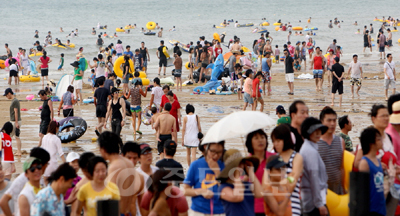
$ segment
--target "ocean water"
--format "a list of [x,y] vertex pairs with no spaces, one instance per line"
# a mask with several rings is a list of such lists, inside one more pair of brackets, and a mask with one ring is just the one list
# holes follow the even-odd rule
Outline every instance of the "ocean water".
[[[362,35],[353,34],[359,29],[362,31],[364,25],[374,24],[374,38],[378,29],[379,22],[373,22],[375,15],[379,18],[391,16],[398,17],[398,11],[396,5],[400,2],[393,0],[382,2],[369,0],[359,1],[348,1],[344,0],[328,1],[305,0],[299,1],[280,0],[276,1],[241,1],[237,0],[225,1],[220,0],[208,1],[177,0],[171,1],[146,0],[126,1],[119,0],[107,1],[72,0],[68,1],[48,1],[44,0],[7,2],[3,0],[0,16],[0,44],[8,43],[15,56],[19,47],[29,49],[37,39],[42,43],[48,31],[52,32],[53,40],[59,38],[66,43],[66,35],[77,27],[80,35],[74,38],[67,38],[78,47],[74,49],[64,49],[52,47],[47,48],[48,55],[53,61],[50,65],[50,78],[57,80],[64,73],[71,73],[73,68],[69,64],[73,62],[80,46],[84,48],[84,53],[89,61],[97,55],[98,48],[95,44],[98,35],[91,35],[91,29],[99,24],[108,26],[108,30],[100,30],[96,29],[97,33],[106,31],[110,35],[115,32],[115,28],[131,24],[136,24],[138,28],[131,30],[131,34],[117,33],[124,46],[130,45],[132,51],[140,46],[140,42],[144,40],[150,52],[151,58],[149,65],[149,77],[154,78],[157,73],[158,62],[155,53],[161,39],[155,36],[145,36],[139,32],[141,27],[145,27],[148,21],[158,22],[164,29],[163,39],[170,48],[173,48],[167,41],[172,39],[187,43],[191,41],[196,42],[200,36],[205,36],[207,40],[212,40],[212,34],[226,32],[225,43],[235,35],[241,38],[242,44],[250,48],[259,35],[251,33],[251,28],[236,28],[230,27],[219,29],[213,29],[212,25],[218,25],[225,19],[232,19],[242,24],[252,22],[257,25],[262,22],[261,18],[266,18],[271,24],[280,19],[285,23],[289,22],[294,26],[318,27],[317,35],[313,37],[317,45],[325,51],[334,38],[338,40],[338,45],[343,46],[344,60],[349,62],[353,54],[362,52],[363,40]],[[282,54],[283,45],[286,41],[288,32],[276,32],[272,24],[267,29],[271,32],[270,36],[274,37],[273,47],[278,44]],[[372,55],[359,56],[361,61],[367,63],[377,61],[377,53],[376,46]],[[327,28],[329,20],[333,20],[336,16],[341,22],[341,28]],[[60,53],[65,53],[65,63],[63,72],[56,71],[60,57]],[[400,36],[400,32],[394,32],[393,37],[394,48],[392,52],[398,52],[397,40]],[[304,40],[304,36],[291,36],[292,43]],[[116,44],[116,39],[109,39],[105,38],[105,45],[112,43]],[[35,29],[39,31],[39,39],[33,38]],[[1,44],[0,49],[0,55],[5,54],[5,50]],[[173,32],[167,31],[175,25],[177,30]],[[0,69],[0,78],[7,77]],[[311,25],[307,23],[308,17],[312,17]],[[187,62],[187,56],[185,52],[182,57]],[[60,27],[64,29],[63,33],[58,32]],[[359,22],[358,26],[352,25],[355,21]],[[5,82],[0,81],[2,87]],[[227,48],[223,47],[226,53]]]

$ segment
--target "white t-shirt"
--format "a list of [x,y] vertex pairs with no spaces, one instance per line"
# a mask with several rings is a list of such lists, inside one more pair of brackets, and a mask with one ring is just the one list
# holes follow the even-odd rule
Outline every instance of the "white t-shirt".
[[24,186],[28,181],[27,176],[26,178],[25,173],[21,173],[13,182],[9,182],[10,186],[6,191],[5,194],[11,195],[13,204],[11,206],[14,208],[11,208],[13,213],[14,211],[18,209],[18,197],[24,187]]
[[[394,79],[393,71],[395,68],[395,63],[392,61],[391,63],[387,62],[385,62],[384,67],[385,70],[386,68],[386,72],[384,80],[385,79]],[[389,76],[388,78],[386,75],[386,74]]]
[[49,164],[45,171],[44,176],[47,177],[51,175],[51,173],[55,171],[58,167],[58,157],[60,157],[65,154],[64,153],[61,145],[61,141],[59,137],[56,135],[49,133],[43,137],[42,146],[42,148],[46,150],[50,155],[50,159]]
[[359,61],[356,63],[354,63],[354,61],[350,63],[350,67],[352,68],[351,73],[351,77],[354,78],[361,78],[361,72],[360,67],[361,69],[361,63]]
[[160,107],[161,101],[162,96],[164,93],[161,87],[159,86],[157,86],[152,88],[152,93],[150,94],[154,95],[154,101],[153,99],[154,105],[155,103],[157,107]]
[[105,63],[104,61],[100,61],[97,63],[96,78],[102,77],[105,77]]
[[[144,189],[146,193],[147,191],[148,190],[146,186],[147,182],[147,180],[148,180],[150,176],[142,170],[140,166],[137,168],[136,169],[139,173],[143,175],[144,179],[145,186]],[[150,165],[153,175],[158,169],[159,171],[159,168],[155,166],[151,165]]]
[[[19,200],[19,196],[24,195],[27,199],[30,206],[32,206],[31,205],[35,199],[36,194],[35,194],[33,186],[28,182],[27,182],[23,188],[21,192],[18,197]],[[15,216],[20,216],[19,205],[17,209],[16,207]]]
[[13,64],[11,65],[10,66],[10,70],[18,71],[17,68],[18,67],[14,64]]
[[307,41],[308,43],[310,36],[308,35],[305,36],[305,41]]

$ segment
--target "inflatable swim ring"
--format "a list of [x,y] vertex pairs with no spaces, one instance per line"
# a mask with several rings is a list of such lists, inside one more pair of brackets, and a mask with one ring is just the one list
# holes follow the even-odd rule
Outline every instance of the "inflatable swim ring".
[[145,32],[144,35],[147,35],[152,36],[156,34],[155,32]]
[[268,22],[264,22],[259,25],[261,26],[269,26],[271,24]]
[[225,26],[216,26],[216,28],[225,28]]
[[151,21],[146,24],[146,28],[149,30],[154,30],[156,27],[156,23]]
[[168,50],[165,45],[163,48],[163,54],[167,57],[165,58],[170,58],[170,56],[168,52]]
[[150,84],[150,80],[146,78],[141,78],[142,84],[144,86],[146,86]]
[[125,32],[125,30],[120,28],[116,28],[116,32]]
[[36,54],[34,53],[29,55],[29,57],[40,56],[44,55],[43,54],[42,52],[37,52]]
[[218,33],[214,33],[213,36],[213,38],[219,42],[221,42],[221,41],[220,37]]
[[[5,60],[5,63],[4,63],[6,67],[9,67],[9,61],[7,60]],[[19,58],[13,57],[13,59],[17,60],[18,64],[20,62]]]
[[272,25],[276,26],[280,26],[282,24],[280,23],[275,23]]
[[124,29],[134,29],[136,27],[132,26],[127,25],[127,26],[124,27]]
[[71,48],[75,48],[75,44],[71,43],[69,45],[65,44],[67,47]]
[[[349,215],[349,193],[348,193],[344,195],[338,195],[328,189],[326,199],[326,204],[329,210],[330,215],[334,216],[339,215]],[[343,159],[344,174],[344,178],[345,184],[344,183],[345,190],[349,192],[349,186],[350,172],[352,171],[354,159],[355,156],[349,152],[344,150]]]
[[228,25],[226,24],[220,23],[220,26],[225,27]]
[[244,51],[242,52],[250,52],[250,51],[246,46],[245,48],[244,46],[240,49]]
[[27,75],[21,75],[19,78],[20,82],[39,82],[41,78],[39,77],[41,76]]
[[[67,143],[75,140],[79,138],[86,132],[87,128],[87,124],[85,120],[79,117],[68,117],[58,122],[60,123],[58,134],[57,135],[60,139],[62,143]],[[63,130],[72,127],[74,128],[68,132],[63,132]]]
[[141,119],[143,123],[143,124],[148,125],[152,124],[151,123],[150,121],[152,116],[152,113],[148,106],[142,111],[142,115]]
[[245,24],[238,24],[237,27],[249,27],[254,26],[254,23],[249,23]]
[[[123,78],[123,69],[122,71],[121,66],[125,61],[123,56],[121,56],[115,60],[114,65],[114,72],[118,77]],[[131,70],[130,73],[133,73],[134,69],[134,64],[132,60],[130,59],[129,58],[129,62]]]
[[303,27],[297,26],[295,27],[293,27],[292,30],[303,30]]
[[147,74],[143,71],[138,72],[140,73],[139,77],[142,78],[147,78]]
[[216,91],[216,95],[230,95],[234,93],[231,91]]
[[261,29],[256,32],[257,33],[267,33],[269,31],[266,29]]
[[391,30],[391,32],[398,32],[398,30]]
[[400,39],[398,39],[399,44],[400,43]]
[[26,96],[26,100],[30,100],[29,101],[33,99],[35,97],[33,96],[35,95],[31,94]]
[[5,61],[4,60],[0,60],[0,68],[3,69],[7,66],[5,66]]
[[66,44],[65,46],[61,45],[60,45],[57,43],[51,45],[54,47],[62,48],[66,49]]
[[280,29],[280,27],[278,25],[276,28],[275,26],[275,31],[279,31]]

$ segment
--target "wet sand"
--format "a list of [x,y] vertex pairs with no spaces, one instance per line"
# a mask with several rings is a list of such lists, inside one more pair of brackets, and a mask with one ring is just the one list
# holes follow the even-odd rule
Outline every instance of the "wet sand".
[[[363,128],[371,125],[371,121],[367,114],[374,103],[384,103],[383,74],[382,70],[384,61],[370,63],[364,65],[364,76],[369,78],[363,80],[363,85],[360,92],[360,97],[351,98],[349,79],[344,80],[344,90],[342,107],[338,108],[338,94],[336,97],[334,109],[338,112],[338,116],[349,115],[354,124],[353,130],[349,134],[355,146],[359,144],[358,136]],[[288,89],[285,80],[282,63],[273,66],[272,83],[272,96],[263,96],[265,103],[264,112],[270,115],[273,119],[277,119],[275,108],[279,105],[283,105],[287,111],[290,104],[297,99],[304,100],[309,108],[311,116],[318,117],[321,109],[331,104],[331,91],[328,87],[326,74],[322,93],[315,92],[315,80],[304,80],[294,79],[295,93],[292,97],[287,95]],[[182,107],[182,116],[186,115],[184,108],[188,102],[193,104],[201,120],[204,135],[212,125],[220,119],[233,112],[241,110],[244,104],[242,100],[239,101],[237,95],[190,95],[196,85],[184,87],[182,92],[178,92],[172,87]],[[43,103],[39,101],[28,101],[24,98],[29,94],[36,94],[39,83],[32,83],[27,86],[23,82],[18,86],[10,86],[14,89],[18,87],[16,94],[21,103],[21,107],[29,110],[20,112],[22,116],[21,137],[23,156],[15,158],[18,173],[22,173],[22,163],[28,155],[31,148],[37,146],[39,141],[38,133],[40,120],[40,112],[38,108]],[[74,106],[74,114],[85,119],[88,126],[87,132],[74,143],[63,144],[63,149],[66,154],[71,151],[81,152],[90,151],[99,154],[98,144],[91,140],[96,136],[94,132],[97,122],[95,115],[95,106],[91,104],[83,104]],[[121,131],[123,142],[135,140],[140,143],[147,143],[154,147],[153,154],[153,164],[159,159],[156,153],[156,144],[155,131],[151,129],[151,126],[141,125],[142,136],[133,137],[133,133],[130,116],[128,117],[127,124]],[[245,154],[246,150],[244,146],[245,137],[238,137],[226,140],[226,148],[237,148]],[[178,133],[179,145],[176,158],[185,168],[185,173],[188,167],[186,161],[186,149],[181,146],[182,133]],[[9,119],[9,110],[10,102],[4,97],[0,97],[0,114],[3,118],[2,124]],[[83,97],[86,98],[93,95],[91,88],[83,88]],[[56,116],[59,102],[54,102],[55,118],[59,120],[63,119],[62,112],[60,117]],[[149,104],[150,92],[147,97],[142,99],[142,106]],[[266,129],[269,136],[274,126],[271,126]],[[306,71],[295,72],[295,77]],[[269,138],[269,149],[272,149],[272,143]],[[188,72],[184,70],[184,81]],[[151,74],[158,73],[153,69]],[[341,131],[337,126],[337,132]],[[196,156],[200,156],[199,150]],[[14,143],[14,152],[16,148]],[[110,130],[110,126],[106,127]]]

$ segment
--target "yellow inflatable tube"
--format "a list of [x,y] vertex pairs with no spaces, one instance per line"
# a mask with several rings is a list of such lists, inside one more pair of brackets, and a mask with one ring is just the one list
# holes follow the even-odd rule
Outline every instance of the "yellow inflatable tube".
[[156,23],[151,21],[146,24],[146,28],[149,30],[154,30],[156,27]]
[[282,24],[280,23],[275,23],[272,25],[276,26],[280,26]]
[[120,28],[116,28],[116,32],[125,32],[125,30]]
[[[338,195],[328,189],[326,198],[327,204],[328,209],[331,216],[338,216],[349,215],[349,206],[348,208],[349,200],[349,193],[345,194],[346,195]],[[347,151],[344,151],[343,160],[343,165],[345,174],[344,178],[345,184],[345,189],[348,193],[349,192],[349,185],[350,173],[352,170],[354,159],[355,156],[351,153]]]
[[132,26],[127,25],[127,26],[124,27],[124,29],[134,29],[136,27]]
[[21,75],[19,78],[20,81],[23,82],[39,82],[41,78],[39,77],[41,76],[25,75]]
[[391,32],[398,32],[398,30],[391,30]]
[[303,30],[303,27],[297,26],[298,27],[293,27],[292,30]]
[[278,27],[277,25],[275,28],[275,31],[279,31],[280,29],[279,25]]
[[146,86],[150,84],[150,80],[146,78],[141,78],[142,82],[142,85],[145,86]]
[[138,72],[140,73],[139,77],[142,78],[147,78],[147,74],[143,71]]
[[[123,78],[123,69],[122,71],[121,66],[124,62],[125,64],[124,57],[125,56],[121,56],[115,60],[114,65],[114,72],[118,77]],[[129,58],[130,70],[131,68],[130,73],[133,73],[134,71],[134,64],[132,60],[130,59]]]
[[43,54],[42,52],[37,52],[36,54],[34,53],[29,55],[29,57],[40,56],[44,55]]
[[218,33],[214,33],[213,36],[213,38],[219,42],[221,42],[221,41],[220,37]]
[[259,25],[261,26],[269,26],[271,24],[268,22],[264,22]]

